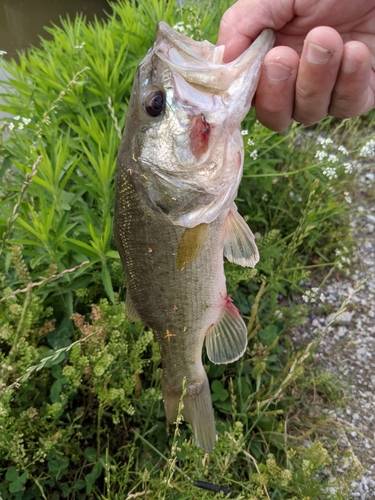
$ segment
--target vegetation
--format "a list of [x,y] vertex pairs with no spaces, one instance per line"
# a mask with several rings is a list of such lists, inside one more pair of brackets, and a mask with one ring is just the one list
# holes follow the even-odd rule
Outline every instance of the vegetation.
[[[346,272],[352,247],[347,209],[353,195],[357,154],[373,154],[371,143],[358,136],[362,121],[325,121],[320,128],[291,127],[286,134],[272,133],[258,124],[251,113],[242,126],[246,147],[244,175],[237,203],[256,236],[262,260],[254,271],[228,264],[226,269],[229,291],[248,322],[249,347],[242,360],[227,366],[215,366],[206,359],[218,429],[218,442],[210,456],[194,446],[188,426],[179,419],[176,428],[166,426],[160,386],[160,352],[151,332],[140,323],[130,324],[124,311],[124,277],[112,237],[113,185],[115,162],[136,66],[153,42],[156,24],[161,18],[196,38],[215,40],[220,18],[228,3],[212,1],[180,8],[171,0],[130,0],[114,4],[109,20],[88,25],[81,16],[48,30],[54,38],[20,56],[19,62],[1,62],[12,78],[1,85],[7,90],[1,108],[12,116],[3,121],[0,148],[0,347],[0,496],[3,500],[68,499],[209,499],[213,491],[192,486],[198,481],[222,486],[218,498],[227,495],[240,499],[347,499],[351,480],[361,472],[360,465],[350,453],[337,459],[335,425],[328,410],[345,402],[336,381],[316,369],[312,355],[320,338],[306,347],[293,346],[287,332],[297,323],[304,323],[311,302],[319,299],[310,281],[322,282],[330,272]],[[337,472],[341,463],[347,463],[343,473]],[[328,312],[329,303],[320,306]],[[303,294],[305,302],[295,300]]]

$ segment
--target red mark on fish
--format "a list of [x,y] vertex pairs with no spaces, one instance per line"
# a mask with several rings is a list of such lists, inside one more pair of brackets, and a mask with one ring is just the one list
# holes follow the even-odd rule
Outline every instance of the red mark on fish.
[[208,149],[211,129],[210,124],[206,120],[203,114],[191,117],[190,126],[190,144],[191,150],[196,158],[200,157],[202,154],[206,153]]

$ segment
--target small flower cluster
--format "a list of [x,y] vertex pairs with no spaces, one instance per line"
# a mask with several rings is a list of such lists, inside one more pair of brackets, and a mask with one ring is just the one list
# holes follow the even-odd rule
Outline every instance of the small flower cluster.
[[[23,130],[25,125],[27,126],[31,121],[31,119],[18,116],[15,116],[14,119],[18,124],[17,130]],[[10,122],[8,126],[8,129],[12,132],[16,125],[14,122]]]
[[79,50],[83,48],[85,44],[85,42],[83,42],[80,44],[75,46],[75,49]]
[[[327,151],[335,144],[331,138],[326,138],[318,137],[319,146],[323,147],[316,152],[315,157],[321,162],[324,160],[331,165],[327,166],[322,173],[330,180],[337,178],[337,167],[334,167],[333,165],[340,162],[340,155],[334,154]],[[343,145],[336,146],[336,151],[340,153],[344,156],[347,156],[349,153]],[[352,173],[353,167],[351,163],[347,162],[343,164],[344,170],[346,174]]]
[[[312,287],[311,290],[307,291],[306,293],[302,295],[302,299],[307,303],[314,303],[316,302],[317,294],[319,290],[319,288],[317,287]],[[323,294],[321,294],[320,299],[320,300],[324,301],[325,298]]]
[[349,192],[345,191],[344,193],[345,199],[348,204],[351,204],[352,203],[352,199]]
[[360,151],[359,156],[367,158],[371,158],[371,157],[375,156],[375,140],[371,139],[362,147]]
[[[250,157],[255,161],[258,157],[258,152],[255,148],[250,154]],[[254,142],[250,137],[247,141],[247,145],[250,146],[254,146],[255,143]],[[241,135],[245,136],[249,134],[249,131],[246,129],[241,130]]]
[[7,54],[7,52],[2,50],[0,50],[0,57],[2,57],[2,56]]
[[347,247],[342,247],[342,249],[337,249],[336,248],[335,253],[337,257],[336,266],[339,269],[343,269],[344,266],[347,266],[351,264],[351,260],[349,257],[349,251]]
[[184,21],[179,21],[181,22],[177,22],[173,27],[174,30],[178,32],[187,36],[190,36],[193,32],[193,26],[190,24],[185,24]]
[[338,177],[336,171],[336,169],[332,167],[328,167],[323,170],[323,174],[330,180],[331,180]]
[[258,155],[258,153],[256,149],[254,150],[250,153],[250,157],[255,161],[257,159]]

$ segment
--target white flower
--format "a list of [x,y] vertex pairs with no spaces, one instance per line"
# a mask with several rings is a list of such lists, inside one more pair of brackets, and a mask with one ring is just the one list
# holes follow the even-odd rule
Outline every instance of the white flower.
[[79,45],[75,46],[75,49],[79,50],[83,48],[85,44],[85,42],[83,42]]
[[339,151],[345,155],[348,155],[348,151],[347,150],[344,146],[340,145],[338,148],[338,152]]
[[20,120],[21,117],[20,116],[16,116],[13,118],[17,121]]
[[241,134],[244,136],[249,134],[247,133],[249,133],[247,129],[243,129],[245,130],[241,130]]
[[352,203],[352,199],[349,193],[350,192],[344,192],[345,200],[346,200],[348,204],[351,204]]
[[262,200],[264,201],[268,201],[268,194],[266,193],[265,192],[262,196]]
[[316,153],[315,158],[318,158],[320,162],[321,161],[326,157],[328,156],[326,152],[321,150],[318,150]]
[[306,295],[302,295],[302,300],[303,298],[304,302],[307,302],[305,303],[309,302],[309,297]]
[[319,139],[319,141],[323,148],[324,148],[328,145],[333,144],[333,140],[329,138],[322,138],[324,139]]
[[22,118],[23,123],[26,125],[28,125],[31,121],[31,119],[29,118]]
[[291,198],[295,196],[295,193],[292,191],[290,191],[289,195]]
[[336,155],[332,154],[331,153],[328,157],[328,162],[334,163],[338,162],[338,157]]
[[366,143],[361,149],[359,155],[359,156],[366,157],[371,157],[375,155],[375,141],[371,139],[371,140]]
[[247,144],[250,146],[253,146],[254,144],[253,140],[250,138],[247,140]]
[[337,178],[337,176],[335,168],[331,167],[327,167],[327,168],[323,170],[323,175],[327,176],[329,180],[332,180],[333,178]]
[[0,50],[0,56],[6,55],[8,53],[6,51]]
[[11,132],[13,130],[15,125],[14,124],[12,121],[10,124],[9,122],[8,128]]
[[325,295],[322,293],[321,293],[319,298],[321,302],[325,302]]
[[343,165],[345,169],[345,173],[350,174],[348,173],[352,173],[353,169],[353,167],[351,163],[347,162],[348,163],[344,163]]
[[176,23],[173,27],[174,30],[182,34],[186,34],[185,26],[183,21],[179,21],[181,22]]
[[258,154],[257,150],[253,150],[251,154],[250,152],[250,157],[254,160],[256,160],[258,156]]
[[21,122],[18,127],[18,130],[23,130],[24,126],[23,122],[22,124]]

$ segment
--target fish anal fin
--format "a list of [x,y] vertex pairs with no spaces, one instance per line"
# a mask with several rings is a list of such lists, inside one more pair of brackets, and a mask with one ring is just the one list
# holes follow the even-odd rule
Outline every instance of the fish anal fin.
[[125,306],[125,307],[128,319],[131,322],[135,322],[140,320],[140,318],[135,308],[128,292],[126,293]]
[[187,228],[184,232],[181,239],[178,249],[176,259],[176,266],[178,270],[182,270],[185,266],[195,261],[199,256],[202,252],[206,242],[208,235],[208,229],[209,225],[205,223],[202,223],[192,228]]
[[237,212],[237,208],[234,203],[226,219],[225,224],[224,254],[228,260],[244,267],[254,267],[259,260],[259,253],[256,245],[254,236],[249,227],[241,215]]
[[218,364],[230,363],[235,361],[243,355],[247,346],[247,328],[238,310],[234,305],[228,296],[225,301],[225,305],[221,314],[217,322],[209,327],[206,333],[206,339],[205,341],[207,354],[209,358],[213,363]]

